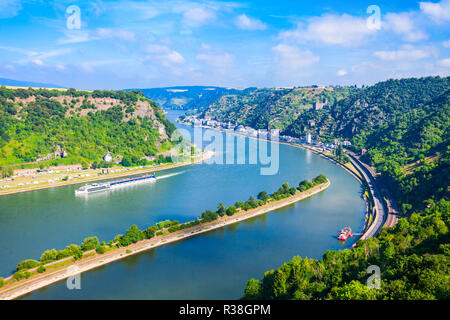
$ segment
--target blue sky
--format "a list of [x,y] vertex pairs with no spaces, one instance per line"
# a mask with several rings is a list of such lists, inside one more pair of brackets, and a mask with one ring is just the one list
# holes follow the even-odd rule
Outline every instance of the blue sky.
[[[335,1],[275,0],[222,1],[183,0],[127,1],[112,0],[94,1],[17,0],[0,0],[0,77],[31,81],[52,83],[64,86],[86,89],[144,88],[180,85],[212,85],[230,87],[277,87],[281,86],[370,84],[390,78],[432,75],[448,76],[450,71],[450,0],[434,1]],[[74,5],[79,8],[80,26],[77,25],[76,12],[67,9]],[[380,19],[375,19],[378,8]],[[367,9],[376,5],[375,11]]]

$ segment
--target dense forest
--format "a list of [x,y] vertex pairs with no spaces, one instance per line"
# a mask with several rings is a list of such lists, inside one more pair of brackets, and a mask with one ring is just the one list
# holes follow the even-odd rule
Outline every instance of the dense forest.
[[319,109],[327,109],[346,96],[357,89],[352,87],[336,87],[332,88],[306,87],[305,88],[279,89],[268,88],[255,90],[250,92],[223,96],[218,100],[212,104],[200,114],[200,118],[205,118],[212,119],[224,122],[228,121],[257,129],[285,129],[300,115],[308,110],[313,110],[316,102],[320,103]]
[[139,159],[153,156],[170,148],[169,136],[175,129],[174,125],[167,120],[161,108],[137,91],[117,91],[97,90],[90,92],[71,89],[66,90],[30,89],[10,89],[0,86],[0,165],[25,163],[38,161],[47,165],[90,163],[101,160],[106,153],[131,159]]
[[[354,250],[328,251],[320,261],[306,258],[296,257],[276,270],[267,271],[261,280],[251,279],[247,283],[243,299],[450,299],[450,247],[448,230],[450,226],[450,149],[449,138],[450,118],[448,78],[430,77],[418,79],[389,80],[357,91],[338,102],[329,110],[309,111],[302,114],[287,130],[291,134],[299,136],[310,130],[320,139],[339,138],[351,139],[353,143],[352,150],[358,153],[367,151],[361,159],[374,166],[394,194],[402,215],[396,227],[382,230],[378,236],[364,241],[359,240]],[[366,284],[370,275],[366,268],[374,265],[380,268],[381,280],[379,289],[370,289]],[[315,120],[314,127],[309,126],[309,120]]]

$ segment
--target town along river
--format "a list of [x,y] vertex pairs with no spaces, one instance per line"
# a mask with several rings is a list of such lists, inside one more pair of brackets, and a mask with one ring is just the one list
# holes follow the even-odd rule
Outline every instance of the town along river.
[[[260,279],[265,271],[276,268],[296,255],[319,259],[328,250],[338,250],[350,247],[356,239],[351,239],[345,244],[338,243],[336,236],[341,228],[348,226],[357,232],[363,229],[365,209],[361,185],[346,171],[309,151],[285,145],[279,145],[279,169],[277,175],[260,175],[260,165],[238,164],[200,164],[156,173],[159,178],[156,183],[139,185],[77,198],[73,192],[79,185],[34,191],[0,197],[0,275],[5,277],[12,273],[17,263],[25,259],[39,259],[41,253],[47,249],[62,249],[70,243],[80,244],[84,238],[95,235],[101,240],[110,241],[116,234],[122,234],[134,223],[142,229],[162,220],[170,219],[182,222],[197,219],[205,209],[215,209],[220,201],[227,207],[238,201],[243,201],[263,190],[274,192],[285,182],[297,187],[299,181],[323,174],[333,183],[327,190],[310,198],[271,213],[129,257],[81,275],[81,290],[68,290],[65,280],[26,295],[21,299],[237,299],[241,297],[247,280],[253,277]],[[169,111],[168,118],[173,121],[179,113]]]

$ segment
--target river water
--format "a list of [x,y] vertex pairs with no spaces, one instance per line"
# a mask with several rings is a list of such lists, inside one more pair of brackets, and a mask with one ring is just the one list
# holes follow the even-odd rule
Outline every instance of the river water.
[[[339,244],[335,236],[342,227],[349,226],[356,232],[362,230],[364,222],[365,204],[362,198],[362,187],[349,173],[309,151],[279,144],[279,172],[275,175],[260,175],[260,165],[241,164],[200,164],[157,173],[158,181],[153,184],[144,184],[82,197],[75,197],[74,191],[79,185],[68,186],[0,197],[0,274],[6,277],[12,273],[17,263],[27,258],[38,259],[42,252],[52,248],[61,249],[72,243],[80,244],[85,237],[96,235],[102,240],[109,241],[133,224],[137,224],[142,229],[164,219],[187,221],[195,219],[206,209],[215,209],[220,201],[227,206],[243,201],[263,190],[274,192],[284,181],[295,187],[302,179],[310,179],[322,173],[333,182],[327,190],[311,198],[253,219],[148,251],[82,274],[80,290],[67,290],[65,280],[27,295],[22,299],[236,299],[242,296],[246,281],[252,277],[261,278],[265,271],[276,268],[296,255],[319,258],[328,250],[338,250],[350,247],[355,240],[351,239],[345,244]],[[172,111],[166,116],[173,121],[181,113]],[[192,128],[176,125],[191,131]]]

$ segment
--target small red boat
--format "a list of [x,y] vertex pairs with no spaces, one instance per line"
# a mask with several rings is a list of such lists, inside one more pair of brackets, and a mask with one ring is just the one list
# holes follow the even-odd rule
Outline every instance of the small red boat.
[[338,236],[338,240],[343,241],[347,241],[349,237],[353,237],[352,231],[350,227],[345,227],[345,228],[341,230]]

